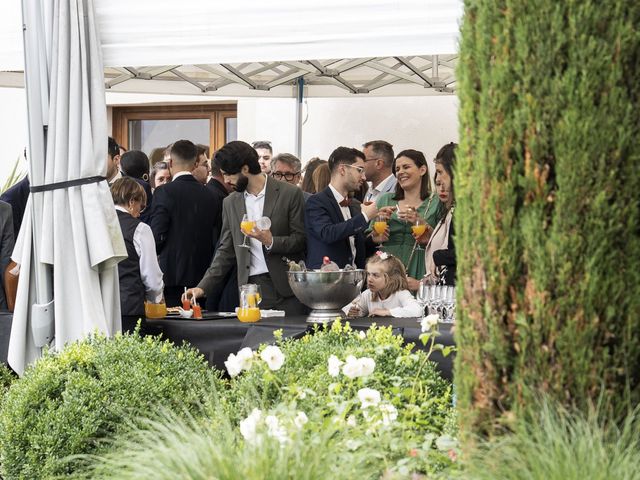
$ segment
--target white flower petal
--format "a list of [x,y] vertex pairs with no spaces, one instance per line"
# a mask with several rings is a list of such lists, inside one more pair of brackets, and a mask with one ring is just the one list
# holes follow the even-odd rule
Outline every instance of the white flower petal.
[[335,356],[336,355],[331,355],[328,360],[328,372],[331,377],[336,377],[338,376],[340,372],[340,368],[343,364],[344,363]]
[[357,394],[359,399],[361,403],[361,407],[364,409],[370,406],[375,406],[379,404],[381,399],[380,392],[374,389],[368,388],[364,388],[359,390]]
[[279,347],[271,345],[269,345],[262,351],[260,355],[262,359],[268,366],[270,370],[275,371],[280,369],[284,363],[285,357]]

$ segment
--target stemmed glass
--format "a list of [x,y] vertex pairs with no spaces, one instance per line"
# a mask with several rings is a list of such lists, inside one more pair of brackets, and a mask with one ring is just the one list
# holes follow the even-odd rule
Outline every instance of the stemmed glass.
[[416,250],[425,250],[420,244],[417,239],[418,237],[422,236],[425,232],[427,228],[427,224],[425,220],[419,215],[417,215],[415,220],[411,228],[413,233],[416,238]]
[[242,244],[237,246],[244,248],[250,248],[250,245],[247,244],[248,233],[252,232],[256,225],[256,222],[248,214],[244,214],[240,224],[240,229],[244,235],[244,239]]
[[[373,226],[373,230],[375,231],[377,235],[383,235],[387,228],[387,217],[384,215],[377,215],[374,220]],[[377,249],[378,251],[382,251],[382,242],[379,242]]]
[[455,296],[455,286],[443,286],[443,311],[444,323],[453,323],[455,318],[454,314],[455,310],[456,303]]
[[416,295],[416,299],[422,308],[422,315],[424,316],[425,312],[425,308],[429,302],[429,291],[430,287],[424,280],[419,283],[418,289]]

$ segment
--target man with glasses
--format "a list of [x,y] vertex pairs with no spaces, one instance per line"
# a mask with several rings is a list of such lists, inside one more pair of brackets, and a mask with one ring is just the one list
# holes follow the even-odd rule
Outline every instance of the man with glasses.
[[323,257],[327,256],[341,268],[350,265],[364,269],[365,259],[365,237],[364,232],[370,222],[379,212],[375,203],[361,206],[359,202],[350,200],[349,194],[360,189],[364,181],[365,157],[363,153],[353,148],[339,147],[329,156],[328,164],[331,174],[331,182],[327,188],[308,199],[305,209],[305,226],[307,237],[307,267],[318,268],[323,264]]
[[273,155],[273,150],[270,141],[254,141],[252,146],[258,155],[258,161],[260,165],[262,173],[270,174],[271,170],[271,163]]
[[396,179],[392,171],[394,156],[393,146],[389,143],[383,140],[367,141],[363,146],[363,152],[365,156],[365,175],[369,184],[369,188],[364,198],[365,203],[371,202],[375,202],[382,193],[394,192],[396,184]]
[[[271,162],[271,176],[277,180],[284,181],[292,185],[297,186],[300,184],[302,167],[301,162],[296,156],[288,153],[284,153],[274,156]],[[311,195],[311,194],[303,191],[304,201],[306,202]]]

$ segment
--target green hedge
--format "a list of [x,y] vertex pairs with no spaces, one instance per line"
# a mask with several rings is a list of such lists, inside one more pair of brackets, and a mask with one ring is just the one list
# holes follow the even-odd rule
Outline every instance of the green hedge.
[[47,353],[25,372],[24,376],[14,384],[7,394],[0,410],[0,462],[4,478],[40,479],[70,474],[81,464],[79,458],[64,459],[71,455],[95,453],[108,450],[108,445],[101,441],[130,428],[132,419],[154,414],[159,406],[177,411],[193,409],[207,398],[219,380],[197,352],[191,348],[179,347],[152,337],[141,338],[137,335],[118,335],[112,339],[97,336],[69,345],[59,354]]
[[456,243],[459,281],[456,382],[465,432],[491,432],[502,422],[511,422],[541,390],[564,405],[585,409],[602,395],[616,412],[640,401],[640,141],[640,3],[626,0],[566,2],[551,0],[516,2],[500,0],[466,0],[457,78],[460,101],[460,142],[456,175]]

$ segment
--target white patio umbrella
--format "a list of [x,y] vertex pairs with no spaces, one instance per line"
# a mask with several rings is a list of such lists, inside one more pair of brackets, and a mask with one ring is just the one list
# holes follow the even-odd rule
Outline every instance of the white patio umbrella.
[[126,250],[107,183],[98,177],[106,175],[107,139],[107,119],[104,90],[103,65],[92,0],[55,0],[39,1],[23,0],[23,19],[25,27],[25,73],[29,115],[29,170],[32,189],[31,199],[13,258],[21,267],[17,298],[10,341],[8,359],[13,369],[21,375],[27,365],[39,356],[43,345],[50,343],[57,349],[94,331],[111,335],[120,329],[120,313],[117,262],[126,257]]

